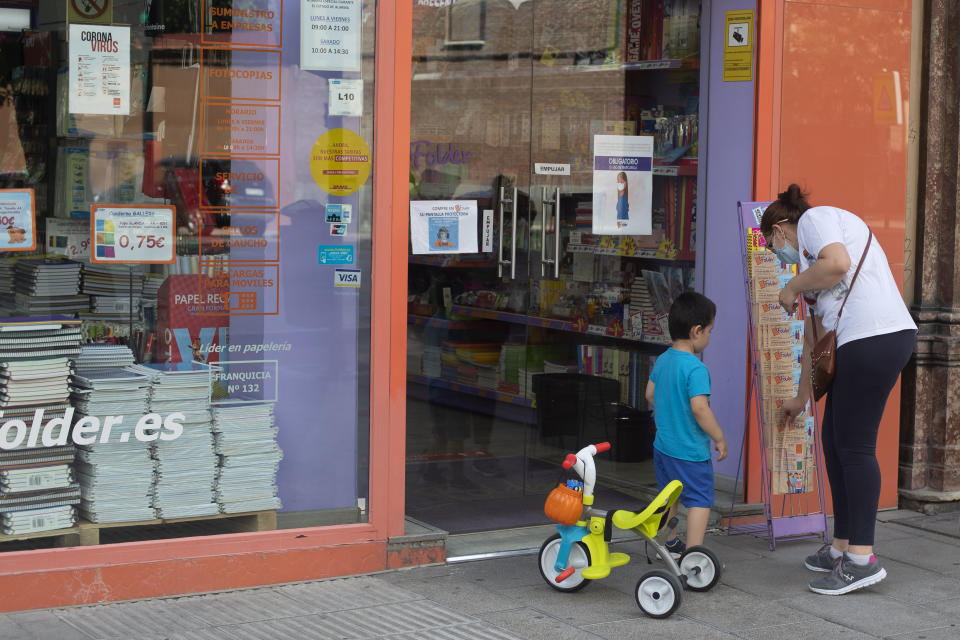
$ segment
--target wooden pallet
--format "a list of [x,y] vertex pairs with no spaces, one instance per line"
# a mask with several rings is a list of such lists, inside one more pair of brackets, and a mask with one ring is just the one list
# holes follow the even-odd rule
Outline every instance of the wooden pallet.
[[252,512],[223,514],[206,516],[112,523],[92,523],[81,519],[76,526],[70,528],[19,535],[0,535],[0,542],[23,541],[44,538],[55,538],[54,544],[59,547],[100,545],[100,532],[105,529],[124,528],[132,528],[220,520],[230,521],[238,532],[250,532],[276,530],[277,526],[276,510]]

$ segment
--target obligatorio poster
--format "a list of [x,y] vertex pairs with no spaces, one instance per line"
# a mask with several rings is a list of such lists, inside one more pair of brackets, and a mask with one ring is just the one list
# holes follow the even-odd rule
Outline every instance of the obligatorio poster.
[[593,208],[592,234],[601,235],[652,235],[652,170],[653,136],[628,136],[594,135]]

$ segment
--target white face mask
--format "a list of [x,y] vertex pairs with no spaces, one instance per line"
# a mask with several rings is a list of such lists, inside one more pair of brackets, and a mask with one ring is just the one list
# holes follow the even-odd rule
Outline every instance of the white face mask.
[[626,186],[624,183],[618,182],[617,187],[619,192],[624,190]]

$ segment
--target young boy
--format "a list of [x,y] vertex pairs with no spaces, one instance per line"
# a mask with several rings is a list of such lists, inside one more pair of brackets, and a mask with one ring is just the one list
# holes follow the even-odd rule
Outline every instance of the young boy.
[[[657,358],[646,388],[646,400],[653,407],[656,429],[654,448],[654,464],[657,483],[661,490],[672,480],[680,480],[684,486],[678,501],[688,508],[686,543],[681,542],[674,529],[667,532],[667,547],[673,556],[681,554],[687,547],[702,544],[714,496],[714,483],[709,440],[714,440],[719,461],[727,456],[727,445],[719,425],[709,406],[710,378],[708,369],[697,356],[709,343],[716,311],[715,303],[697,292],[686,292],[677,297],[669,311],[668,321],[673,347]],[[671,507],[668,519],[676,515],[677,503]]]

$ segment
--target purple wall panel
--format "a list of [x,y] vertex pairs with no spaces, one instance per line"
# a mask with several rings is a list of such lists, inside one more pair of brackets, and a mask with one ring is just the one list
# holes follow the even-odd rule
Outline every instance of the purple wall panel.
[[704,2],[704,12],[709,11],[709,28],[705,20],[701,45],[709,50],[709,55],[701,72],[701,83],[707,86],[706,133],[707,141],[705,157],[701,156],[701,166],[706,171],[701,183],[705,191],[700,203],[704,222],[701,226],[705,247],[701,248],[703,292],[717,304],[717,316],[710,345],[704,353],[704,360],[710,370],[712,381],[712,408],[725,434],[730,453],[726,460],[715,464],[716,473],[734,476],[737,472],[744,429],[744,395],[745,391],[747,310],[742,278],[737,202],[751,199],[754,135],[754,82],[723,82],[723,56],[725,41],[725,11],[756,9],[755,3],[731,0]]
[[[303,71],[299,70],[299,2],[284,2],[280,178],[279,190],[280,222],[279,314],[270,316],[231,316],[230,341],[235,344],[290,342],[292,350],[247,357],[279,360],[279,394],[275,409],[279,443],[284,455],[277,478],[284,512],[357,506],[358,318],[361,299],[357,289],[334,289],[334,265],[319,265],[318,245],[354,245],[358,252],[359,202],[357,194],[342,198],[328,195],[315,183],[309,168],[310,151],[317,138],[332,128],[344,127],[357,131],[359,118],[327,117],[328,77],[342,77],[340,73]],[[330,237],[330,225],[324,221],[325,205],[330,202],[352,203],[354,214],[345,237]],[[362,286],[369,287],[369,272],[363,273]],[[342,267],[359,268],[356,262]]]

